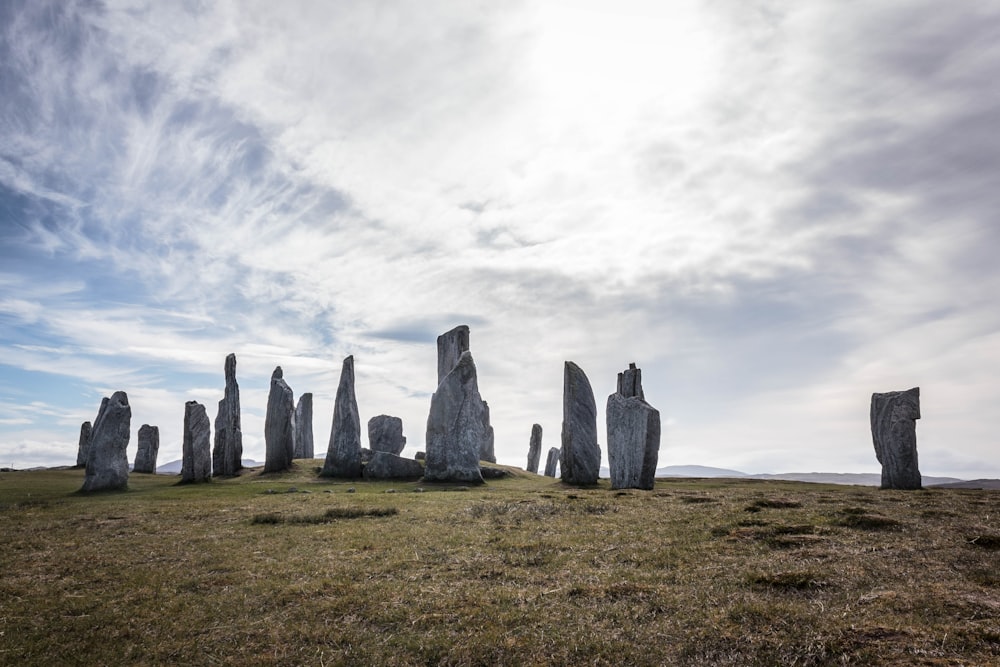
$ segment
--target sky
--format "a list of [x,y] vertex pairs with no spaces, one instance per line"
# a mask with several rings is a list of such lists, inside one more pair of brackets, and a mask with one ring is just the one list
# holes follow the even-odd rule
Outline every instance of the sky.
[[131,461],[140,424],[160,426],[159,464],[180,458],[184,402],[197,399],[213,418],[223,393],[225,355],[236,353],[246,457],[264,461],[263,421],[271,372],[279,364],[294,393],[313,392],[317,457],[325,454],[342,360],[354,354],[361,421],[385,413],[402,417],[409,456],[421,449],[436,375],[436,336],[460,324],[469,324],[481,395],[490,403],[498,462],[524,466],[533,422],[543,426],[543,452],[560,444],[563,362],[573,360],[589,375],[598,407],[598,433],[605,434],[604,404],[630,361],[641,367],[646,400],[662,413],[660,466],[698,464],[751,472],[878,472],[868,420],[871,393],[921,387],[917,442],[922,473],[967,478],[1000,477],[1000,261],[1000,86],[1000,4],[904,0],[591,1],[455,2],[4,0],[0,3],[0,465],[21,468],[75,463],[80,422],[94,419],[103,396],[126,390],[132,409]]

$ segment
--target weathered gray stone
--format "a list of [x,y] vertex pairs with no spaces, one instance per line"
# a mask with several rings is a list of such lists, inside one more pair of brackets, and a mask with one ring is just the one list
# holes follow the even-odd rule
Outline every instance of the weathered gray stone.
[[538,424],[533,424],[529,444],[529,450],[527,460],[527,464],[526,471],[537,474],[539,465],[542,442],[542,427]]
[[922,479],[918,467],[915,427],[915,420],[920,418],[919,386],[905,391],[898,391],[883,393],[876,393],[872,395],[870,416],[873,441],[877,459],[882,464],[882,477],[881,488],[909,490],[922,488]]
[[195,401],[188,401],[185,405],[185,410],[183,432],[181,482],[186,483],[206,482],[211,480],[212,474],[212,461],[210,423],[205,406]]
[[95,421],[90,436],[84,483],[81,490],[85,492],[111,490],[127,490],[129,471],[126,451],[130,438],[131,411],[126,392],[118,391],[109,398],[103,400],[98,417]]
[[495,437],[494,430],[490,423],[490,411],[488,403],[482,400],[483,418],[483,438],[480,449],[480,460],[492,463],[496,463],[495,448]]
[[284,471],[291,467],[294,453],[295,409],[293,393],[291,389],[283,379],[282,369],[279,365],[272,374],[265,420],[265,473]]
[[86,421],[81,424],[78,445],[78,450],[76,466],[82,468],[86,466],[87,457],[89,452],[89,448],[92,429],[92,422]]
[[301,459],[314,459],[313,414],[313,393],[303,393],[300,397],[296,410],[296,430],[294,458]]
[[419,461],[425,461],[426,459],[426,453],[423,451],[417,451],[414,457],[414,460]]
[[588,379],[582,369],[571,361],[566,361],[564,371],[564,393],[563,402],[562,443],[560,458],[561,477],[564,482],[579,485],[596,484],[599,475],[601,458],[601,451],[597,441],[596,405],[592,389]]
[[483,483],[479,467],[479,459],[484,438],[483,402],[478,390],[476,368],[470,352],[466,351],[461,356],[456,366],[442,380],[432,397],[426,432],[426,464],[424,476],[427,481],[441,481]]
[[618,391],[608,397],[606,418],[608,450],[611,484],[613,489],[633,488],[651,490],[654,486],[661,432],[659,412],[645,401],[641,383],[641,371],[632,363],[628,370],[618,375]]
[[340,381],[336,395],[330,439],[327,453],[321,476],[352,479],[362,477],[361,449],[361,433],[360,420],[355,391],[354,356],[349,356],[344,359]]
[[560,458],[560,448],[554,447],[549,449],[545,466],[544,475],[550,477],[555,477]]
[[437,337],[438,359],[438,384],[440,385],[443,380],[457,365],[462,355],[470,350],[470,328],[466,325],[461,325]]
[[406,445],[406,438],[402,433],[402,418],[386,415],[379,415],[370,419],[368,423],[368,437],[371,450],[377,452],[385,452],[390,454],[399,455]]
[[236,354],[230,353],[226,358],[224,367],[225,379],[224,397],[219,401],[217,416],[215,422],[214,447],[212,454],[213,475],[218,476],[235,476],[242,468],[242,456],[243,450],[241,424],[241,410],[238,384],[236,380]]
[[412,459],[403,458],[395,454],[383,451],[372,451],[370,459],[364,467],[363,476],[367,479],[417,479],[423,475],[424,468],[420,463]]
[[159,444],[159,431],[157,426],[151,426],[147,424],[143,424],[138,430],[137,443],[138,447],[133,467],[133,472],[140,473],[155,473]]

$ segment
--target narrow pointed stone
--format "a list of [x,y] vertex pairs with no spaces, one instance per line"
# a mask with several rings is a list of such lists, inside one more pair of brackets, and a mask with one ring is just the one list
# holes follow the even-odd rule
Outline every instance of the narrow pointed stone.
[[295,412],[296,420],[296,430],[294,459],[314,459],[313,414],[313,394],[307,392],[300,396]]
[[130,437],[131,410],[126,393],[118,390],[109,398],[103,399],[101,409],[91,432],[84,484],[81,490],[85,492],[127,489],[129,470],[126,452]]
[[554,447],[549,449],[546,462],[544,475],[555,478],[560,458],[560,448]]
[[327,454],[321,476],[340,478],[360,478],[362,474],[361,455],[361,430],[359,412],[355,392],[354,356],[349,356],[344,359],[340,381],[336,395],[331,433]]
[[611,483],[613,489],[633,488],[651,490],[654,486],[661,432],[659,412],[645,401],[641,383],[641,371],[632,363],[627,371],[618,374],[618,391],[608,397],[606,412],[607,441]]
[[90,439],[92,430],[92,422],[86,421],[81,424],[78,445],[78,452],[77,456],[76,467],[83,468],[86,466],[86,462],[89,450]]
[[432,395],[426,435],[426,465],[423,477],[429,481],[447,481],[473,483],[482,483],[483,479],[479,467],[480,455],[484,438],[483,402],[478,390],[476,368],[470,352],[466,351],[461,356],[458,362],[439,384],[436,392]]
[[157,426],[151,426],[147,424],[143,424],[139,429],[137,439],[138,446],[133,468],[133,472],[140,473],[155,473],[159,444],[159,431]]
[[587,377],[581,368],[571,361],[566,361],[564,371],[564,385],[562,439],[560,459],[561,478],[564,482],[579,485],[595,484],[598,480],[601,458],[601,451],[597,441],[596,404],[591,386]]
[[272,374],[265,421],[265,460],[264,473],[288,470],[291,466],[294,452],[295,408],[292,390],[283,379],[282,369],[279,365]]
[[527,460],[527,464],[526,471],[537,474],[539,465],[542,442],[542,427],[538,424],[533,424],[529,444],[529,450]]
[[235,476],[242,468],[242,448],[241,413],[239,387],[236,378],[236,356],[231,352],[226,358],[224,366],[225,380],[224,398],[219,401],[215,424],[214,447],[212,451],[213,475],[218,476]]
[[181,483],[187,483],[206,482],[211,480],[212,474],[212,463],[210,423],[205,406],[195,401],[188,401],[185,405],[185,410],[183,430]]
[[922,479],[918,466],[915,427],[915,421],[920,418],[920,405],[919,386],[906,391],[896,391],[884,393],[873,393],[871,401],[870,419],[874,446],[877,458],[882,467],[881,489],[913,490],[922,488]]

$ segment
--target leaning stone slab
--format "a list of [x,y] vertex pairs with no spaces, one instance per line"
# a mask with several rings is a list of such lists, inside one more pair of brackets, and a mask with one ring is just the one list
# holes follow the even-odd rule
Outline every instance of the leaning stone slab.
[[581,368],[571,361],[566,361],[564,371],[564,384],[562,438],[560,461],[561,477],[564,482],[577,485],[596,484],[599,475],[601,458],[601,451],[597,441],[596,404],[591,386],[587,377]]
[[918,467],[915,427],[915,420],[920,419],[919,386],[905,391],[896,391],[884,393],[876,393],[872,395],[870,416],[873,441],[877,459],[882,464],[882,475],[881,488],[906,490],[921,489],[922,479]]
[[542,427],[538,424],[533,424],[530,437],[526,471],[537,474],[539,465],[542,440]]
[[362,477],[361,440],[360,420],[355,392],[354,356],[348,356],[343,362],[341,377],[336,396],[330,440],[324,466],[320,475],[326,477],[355,479]]
[[314,459],[313,416],[313,394],[307,392],[300,396],[296,410],[296,431],[294,459]]
[[92,422],[86,421],[81,424],[78,445],[78,452],[77,456],[76,467],[84,468],[86,465],[92,429]]
[[549,449],[545,466],[544,475],[550,477],[555,477],[560,458],[560,448],[553,447]]
[[224,367],[225,381],[224,397],[219,402],[215,424],[214,447],[212,453],[213,475],[218,476],[235,476],[242,468],[242,452],[243,454],[239,387],[236,378],[236,356],[231,352],[225,359]]
[[659,412],[645,401],[641,385],[641,371],[631,363],[629,369],[618,375],[618,390],[608,397],[606,419],[609,464],[612,489],[632,488],[651,490],[654,486],[661,432]]
[[390,454],[399,455],[406,445],[406,438],[402,432],[402,418],[386,415],[378,415],[370,419],[367,426],[370,449],[374,452],[385,452]]
[[118,391],[109,398],[103,400],[100,412],[91,432],[84,484],[81,490],[85,492],[127,489],[129,472],[126,452],[130,437],[131,411],[126,392]]
[[373,451],[370,459],[364,467],[363,475],[365,479],[418,479],[423,475],[424,469],[420,463],[412,459],[403,458],[397,455],[382,451]]
[[133,467],[133,472],[140,473],[155,473],[159,444],[159,431],[157,426],[151,426],[147,424],[143,424],[139,429],[137,439],[138,443],[138,447]]
[[295,408],[292,390],[283,379],[282,369],[279,365],[272,374],[265,421],[265,473],[284,471],[291,467],[294,452]]
[[482,483],[483,479],[479,467],[480,454],[484,437],[483,402],[478,390],[476,368],[470,352],[466,351],[461,356],[456,366],[444,378],[432,396],[426,434],[426,465],[424,477],[427,481]]
[[187,483],[206,482],[211,480],[212,474],[212,464],[210,423],[205,406],[195,401],[188,401],[185,405],[185,411],[183,431],[181,483]]

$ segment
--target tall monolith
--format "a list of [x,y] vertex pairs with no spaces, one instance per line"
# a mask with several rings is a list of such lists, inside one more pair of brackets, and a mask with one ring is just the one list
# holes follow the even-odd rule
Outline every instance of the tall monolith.
[[[463,354],[470,351],[470,328],[466,325],[461,325],[437,337],[438,357],[438,384],[440,385],[448,374],[457,366]],[[479,410],[482,417],[481,441],[479,448],[479,459],[493,463],[496,463],[495,450],[495,437],[494,430],[490,422],[490,412],[488,404],[480,398],[482,405]]]
[[641,370],[632,362],[626,371],[618,375],[617,391],[608,397],[606,418],[608,454],[612,489],[633,488],[651,490],[654,486],[661,432],[659,412],[645,401],[641,383]]
[[279,365],[272,374],[265,419],[265,473],[284,471],[291,467],[294,453],[295,407],[292,390],[283,379],[282,369]]
[[92,423],[89,421],[84,421],[81,425],[78,444],[78,451],[76,463],[76,467],[85,468],[89,449],[90,440],[92,429]]
[[402,420],[398,417],[386,415],[378,415],[370,419],[367,426],[368,430],[369,446],[373,452],[382,452],[399,455],[405,447],[406,439],[402,432]]
[[181,482],[186,483],[206,482],[211,480],[212,474],[212,462],[210,423],[205,406],[195,401],[187,401],[185,405],[185,412],[183,426],[182,457]]
[[542,427],[538,424],[533,424],[531,431],[527,461],[526,471],[537,474],[539,465],[540,456],[542,441]]
[[544,475],[555,478],[560,458],[560,448],[554,447],[549,449],[545,466]]
[[294,459],[314,459],[313,411],[313,394],[307,392],[300,396],[295,412],[296,426],[295,446]]
[[490,409],[488,403],[484,400],[482,404],[483,432],[483,437],[480,449],[480,460],[492,463],[496,463],[495,448],[495,438],[494,429],[490,422]]
[[138,430],[137,443],[137,451],[133,467],[133,472],[140,473],[155,473],[159,444],[159,431],[157,426],[151,426],[147,424],[143,424]]
[[239,387],[236,378],[236,355],[231,353],[226,357],[224,366],[225,382],[224,397],[219,401],[217,415],[215,422],[214,447],[212,451],[213,475],[218,476],[235,476],[242,468],[242,456],[243,452]]
[[882,464],[881,489],[919,490],[922,485],[922,479],[918,467],[915,427],[915,420],[920,418],[919,386],[908,390],[872,394],[870,416],[873,441],[877,459]]
[[484,426],[483,403],[478,388],[476,368],[471,353],[465,350],[461,355],[455,367],[445,376],[432,396],[426,434],[426,462],[424,474],[425,480],[473,483],[483,483],[479,465],[480,455],[484,438]]
[[598,480],[601,458],[601,451],[597,441],[596,404],[591,386],[587,377],[581,368],[571,361],[566,361],[564,371],[564,383],[562,437],[560,460],[561,477],[564,482],[579,485],[595,484]]
[[353,479],[362,477],[361,448],[361,432],[360,419],[355,391],[354,359],[352,355],[344,359],[340,381],[336,395],[330,439],[324,466],[320,474],[324,477],[345,478]]
[[126,393],[118,390],[109,398],[104,398],[98,417],[94,423],[90,436],[84,483],[81,490],[85,492],[109,490],[126,490],[128,485],[129,470],[126,452],[130,437],[131,410]]

